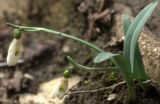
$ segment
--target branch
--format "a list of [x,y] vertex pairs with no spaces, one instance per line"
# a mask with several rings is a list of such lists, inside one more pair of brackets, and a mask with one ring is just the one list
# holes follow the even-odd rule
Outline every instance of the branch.
[[71,95],[83,93],[94,93],[107,90],[110,89],[114,89],[114,88],[124,84],[127,84],[125,83],[127,82],[124,81],[120,82],[111,86],[106,87],[98,89],[90,90],[77,91],[73,92],[69,91],[65,94],[67,95]]
[[[5,62],[0,62],[0,68],[4,67],[8,67],[7,63]],[[21,64],[24,63],[24,60],[20,59],[21,60],[18,60],[17,64]]]

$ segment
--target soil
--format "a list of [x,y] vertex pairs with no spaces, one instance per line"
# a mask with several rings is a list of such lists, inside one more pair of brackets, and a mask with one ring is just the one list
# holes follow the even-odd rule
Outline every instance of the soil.
[[[58,76],[62,75],[64,68],[68,66],[68,63],[66,59],[66,55],[70,55],[80,63],[84,65],[90,66],[94,66],[92,62],[93,57],[96,53],[86,47],[72,41],[67,40],[61,37],[53,37],[48,34],[42,33],[23,33],[23,38],[22,38],[24,47],[23,50],[22,62],[19,62],[18,66],[12,67],[8,67],[3,63],[7,54],[7,50],[10,42],[13,38],[11,34],[13,29],[7,26],[1,26],[0,33],[0,62],[2,62],[0,69],[0,102],[3,104],[18,104],[21,94],[28,93],[38,93],[38,88],[41,83],[51,80]],[[113,38],[115,34],[112,30],[115,15],[120,14],[113,5],[116,3],[122,3],[131,8],[133,15],[136,15],[145,5],[152,0],[103,0],[69,0],[69,2],[65,0],[55,0],[55,2],[48,2],[36,3],[38,2],[31,3],[30,10],[33,12],[27,12],[27,20],[21,24],[31,24],[37,26],[41,26],[54,27],[58,30],[67,33],[75,34],[75,35],[95,44],[100,47],[108,51],[119,53],[123,50],[123,41]],[[63,104],[135,104],[159,104],[160,100],[160,96],[157,90],[153,86],[148,93],[144,93],[140,88],[138,84],[136,89],[137,93],[137,101],[133,102],[129,101],[127,89],[125,83],[111,90],[100,91],[93,93],[80,93],[67,96]],[[70,89],[71,92],[98,89],[113,85],[122,81],[122,76],[118,71],[117,73],[113,72],[92,72],[90,73],[86,72],[82,72],[75,70],[73,73],[82,77],[81,82],[77,84],[75,88]],[[149,22],[148,22],[147,26],[152,32],[158,36],[160,36],[158,33],[159,29],[159,20],[157,11],[160,10],[159,6],[156,11]],[[108,101],[107,99],[110,94],[116,94],[117,96],[114,100]],[[11,16],[11,22],[17,20],[17,18]],[[49,6],[45,10],[44,8],[43,3]],[[111,63],[107,63],[107,65],[112,65]],[[43,11],[40,14],[39,11]],[[26,77],[26,73],[29,77]]]

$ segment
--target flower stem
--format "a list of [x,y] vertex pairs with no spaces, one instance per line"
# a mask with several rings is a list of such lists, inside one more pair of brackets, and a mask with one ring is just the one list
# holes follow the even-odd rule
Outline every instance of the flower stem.
[[60,32],[53,30],[45,28],[37,27],[31,27],[21,26],[9,23],[6,24],[8,25],[21,30],[23,31],[30,32],[35,32],[39,31],[51,33],[52,35],[63,36],[63,37],[71,39],[85,45],[93,49],[97,52],[103,52],[105,51],[101,49],[95,45],[93,45],[93,44],[86,41],[82,39],[75,37],[71,35]]
[[134,86],[133,78],[129,75],[126,73],[124,73],[125,80],[127,83],[128,90],[129,96],[131,101],[135,101],[136,99],[136,92]]

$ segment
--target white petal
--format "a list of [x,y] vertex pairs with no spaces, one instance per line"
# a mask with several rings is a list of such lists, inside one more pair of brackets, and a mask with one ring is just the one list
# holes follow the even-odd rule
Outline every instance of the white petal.
[[59,92],[57,96],[59,99],[62,99],[64,96],[68,88],[68,78],[63,78],[62,81],[62,83],[59,89]]
[[65,78],[61,79],[61,81],[57,84],[58,85],[53,87],[55,87],[53,93],[53,97],[58,97],[56,98],[62,99],[64,96],[68,88],[68,78]]
[[59,93],[59,89],[61,85],[61,80],[59,83],[58,82],[56,86],[54,86],[52,97],[53,95],[53,98],[57,97],[58,93]]
[[8,48],[7,62],[8,66],[14,66],[17,62],[21,55],[21,50],[22,44],[21,46],[21,41],[17,39],[14,39],[11,43],[9,49]]

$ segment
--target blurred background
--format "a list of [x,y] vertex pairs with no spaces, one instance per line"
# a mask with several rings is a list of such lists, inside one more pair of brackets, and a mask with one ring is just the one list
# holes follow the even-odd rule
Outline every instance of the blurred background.
[[[119,52],[123,49],[123,42],[118,38],[113,38],[115,34],[113,27],[115,23],[115,15],[123,13],[122,11],[130,15],[134,16],[147,4],[151,2],[151,0],[0,0],[0,103],[5,104],[45,104],[59,104],[52,101],[52,97],[48,97],[47,95],[39,95],[40,89],[41,84],[49,82],[62,75],[65,67],[69,65],[68,61],[66,60],[66,56],[70,55],[80,63],[89,66],[93,66],[92,60],[94,55],[96,54],[94,51],[80,44],[64,38],[62,37],[54,37],[47,33],[37,32],[28,33],[24,32],[22,34],[23,50],[23,54],[20,61],[15,67],[9,67],[5,64],[8,48],[13,38],[14,30],[13,28],[6,25],[7,21],[8,22],[20,25],[29,26],[45,27],[67,33],[84,39],[95,44],[100,47],[106,50],[106,51]],[[100,88],[109,84],[106,81],[106,73],[102,72],[97,73],[93,73],[74,71],[73,73],[76,75],[74,83],[78,83],[76,88],[73,90],[75,90]],[[90,94],[78,95],[74,95],[69,97],[65,99],[65,104],[109,104],[105,102],[105,93],[99,93],[91,95]],[[155,12],[157,13],[152,16],[151,22],[146,25],[158,36],[158,31],[160,27],[159,17],[159,12]],[[47,83],[44,89],[52,89],[51,85]],[[109,62],[108,65],[112,65]],[[46,87],[47,86],[51,87],[51,88]],[[160,9],[158,5],[158,9]]]

